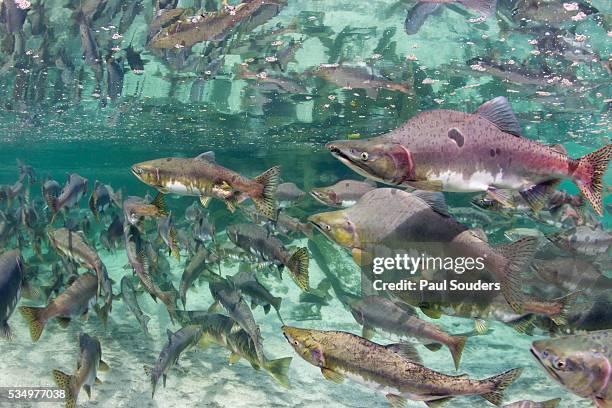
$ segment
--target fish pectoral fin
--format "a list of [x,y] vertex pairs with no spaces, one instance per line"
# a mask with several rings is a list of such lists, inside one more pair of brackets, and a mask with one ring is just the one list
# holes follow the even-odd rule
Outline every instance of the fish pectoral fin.
[[547,198],[550,193],[555,190],[556,186],[560,183],[561,179],[554,179],[532,186],[531,188],[520,191],[520,194],[525,200],[535,214],[538,214],[539,212],[544,206]]
[[163,385],[165,389],[166,385],[167,375],[165,374],[162,375],[163,381]]
[[425,404],[430,408],[436,408],[440,407],[454,397],[445,397],[443,398],[431,401],[426,401]]
[[344,376],[332,370],[322,367],[321,372],[325,379],[326,379],[335,383],[339,384],[343,382],[344,380]]
[[[91,399],[91,386],[87,384],[83,385],[83,388],[87,394],[89,399]],[[96,384],[98,380],[99,381],[100,380],[96,378]]]
[[212,344],[216,343],[215,342],[213,338],[209,335],[205,334],[203,334],[198,343],[199,347],[202,348],[206,348]]
[[420,306],[420,310],[428,317],[434,319],[438,319],[441,317],[442,313],[438,310],[433,309],[427,306]]
[[58,317],[57,320],[59,324],[62,328],[67,328],[70,323],[71,319],[70,318],[62,317]]
[[400,356],[406,360],[417,363],[421,364],[422,362],[417,350],[414,346],[408,343],[396,343],[394,344],[390,344],[385,346],[386,349],[395,353]]
[[411,194],[419,198],[423,201],[434,211],[441,215],[449,217],[448,208],[443,193],[435,191],[414,190]]
[[160,215],[165,216],[169,215],[166,209],[164,198],[164,194],[160,191],[153,200],[150,204],[154,206],[158,209]]
[[407,402],[406,398],[403,397],[399,395],[393,394],[387,394],[386,397],[391,407],[396,408],[405,408]]
[[212,303],[208,309],[208,312],[211,313],[217,313],[222,310],[220,303],[217,301],[216,301]]
[[510,326],[520,333],[529,333],[533,327],[533,324],[537,316],[531,313],[526,315],[519,317],[507,323]]
[[375,330],[373,327],[366,325],[364,325],[362,329],[362,337],[363,337],[369,340],[373,338],[375,334]]
[[435,342],[433,343],[425,344],[424,346],[429,350],[433,352],[435,352],[441,349],[442,348],[442,344],[440,343],[435,343]]
[[241,358],[240,355],[239,355],[235,353],[231,353],[229,357],[228,361],[230,365],[236,364]]
[[242,330],[243,330],[241,326],[237,323],[234,323],[230,330],[230,333],[233,334],[234,334]]
[[512,190],[507,190],[497,189],[493,187],[489,187],[486,192],[489,197],[503,205],[505,207],[513,207],[512,198]]
[[234,213],[235,212],[238,205],[238,199],[235,197],[230,197],[226,199],[225,202],[227,208],[230,213]]
[[425,180],[421,181],[407,181],[403,183],[414,189],[419,190],[439,192],[443,190],[443,183],[438,180]]
[[202,206],[202,207],[207,208],[212,198],[213,197],[207,196],[200,196],[200,198],[199,199]]
[[98,370],[104,372],[110,370],[110,366],[105,362],[102,360],[100,360]]
[[486,321],[482,319],[478,318],[474,320],[474,327],[476,332],[480,335],[486,334],[488,330],[488,326]]

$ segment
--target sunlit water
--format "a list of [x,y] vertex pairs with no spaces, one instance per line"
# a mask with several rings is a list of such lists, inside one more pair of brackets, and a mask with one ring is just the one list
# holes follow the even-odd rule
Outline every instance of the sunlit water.
[[[522,125],[525,136],[548,144],[562,143],[572,157],[579,157],[609,142],[610,76],[599,61],[576,62],[536,52],[535,42],[548,30],[563,28],[586,36],[587,47],[605,61],[610,53],[610,2],[596,0],[591,3],[600,13],[579,20],[519,29],[520,23],[511,19],[513,4],[499,0],[497,14],[481,22],[478,13],[455,4],[428,18],[417,34],[407,35],[403,24],[412,2],[372,1],[289,1],[277,17],[250,33],[241,33],[219,44],[225,62],[213,73],[184,64],[156,55],[146,46],[147,28],[154,12],[150,1],[143,1],[143,10],[120,32],[121,8],[112,13],[114,1],[91,25],[103,57],[115,46],[125,49],[131,40],[146,62],[144,75],[126,70],[120,99],[110,101],[102,85],[102,95],[97,95],[93,70],[83,62],[77,24],[70,17],[78,2],[45,1],[48,42],[31,32],[31,10],[24,26],[25,53],[14,60],[4,51],[0,81],[0,185],[14,183],[18,176],[16,158],[34,166],[40,180],[50,175],[62,183],[66,173],[77,173],[89,180],[91,190],[95,179],[123,190],[124,196],[155,193],[129,173],[132,163],[168,156],[193,157],[205,151],[215,150],[218,163],[252,178],[276,164],[282,165],[282,180],[294,182],[303,190],[357,176],[333,158],[323,147],[329,140],[375,136],[394,128],[422,110],[444,108],[471,112],[491,97],[507,96]],[[142,365],[153,363],[167,340],[166,329],[176,331],[162,305],[141,294],[139,304],[151,318],[149,339],[142,333],[134,317],[120,300],[116,300],[106,331],[93,312],[88,321],[74,320],[66,330],[50,321],[38,343],[31,342],[26,323],[18,311],[9,319],[16,339],[0,342],[0,386],[52,386],[51,369],[73,372],[78,351],[77,333],[86,332],[100,339],[103,357],[112,371],[99,374],[103,384],[94,386],[90,401],[82,391],[78,401],[86,406],[140,407],[157,406],[265,407],[274,406],[317,407],[370,407],[386,405],[384,396],[349,381],[339,385],[325,380],[318,369],[302,360],[284,340],[277,315],[254,309],[254,315],[262,330],[267,355],[275,358],[294,356],[289,373],[292,388],[281,389],[265,371],[255,371],[244,361],[228,365],[229,352],[217,346],[185,352],[163,388],[160,382],[154,399]],[[506,391],[505,403],[523,399],[544,400],[562,396],[561,407],[590,407],[591,403],[570,393],[548,378],[529,352],[530,342],[544,336],[540,330],[530,337],[500,323],[491,322],[489,335],[470,337],[459,372],[481,379],[514,367],[525,367],[523,375]],[[284,282],[271,277],[263,280],[274,295],[283,297],[281,313],[286,324],[320,329],[362,332],[351,315],[336,298],[310,319],[299,299],[300,291],[285,274]],[[364,66],[390,81],[412,85],[410,95],[382,89],[374,100],[361,89],[343,89],[304,72],[319,65],[338,63]],[[306,90],[300,93],[273,92],[237,76],[241,63],[298,81]],[[508,67],[524,64],[536,77],[544,77],[539,84],[523,84],[515,78],[503,79],[472,68],[466,62],[477,57],[491,58]],[[261,61],[277,52],[269,40],[303,41],[284,73]],[[95,243],[117,291],[122,276],[129,272],[124,249],[111,254]],[[456,374],[446,348],[435,353],[417,345],[426,367]],[[206,310],[213,302],[206,282],[188,292],[187,310]],[[213,201],[209,210],[221,236],[223,228],[240,217],[230,215],[221,203]],[[472,331],[472,320],[444,317],[436,322],[451,334]],[[267,39],[265,43],[250,49],[248,40],[296,22],[303,29]],[[183,210],[193,202],[194,198],[167,196],[167,207],[184,226]],[[88,194],[81,202],[82,211],[72,210],[73,217],[88,216],[92,221],[91,242],[110,221],[107,215],[98,226],[87,209]],[[300,218],[326,209],[308,198],[305,203],[288,211]],[[446,405],[453,407],[490,406],[480,397],[458,397]],[[172,281],[178,286],[187,253],[180,263],[169,257]],[[314,288],[324,277],[316,259],[311,260],[310,283]],[[446,194],[451,206],[469,206],[470,195]],[[488,225],[486,229],[496,242],[503,240],[503,226]],[[568,84],[546,82],[556,74],[575,78]],[[378,334],[373,341],[384,344],[397,342],[397,337]],[[73,68],[60,70],[55,62],[61,53]],[[358,289],[360,271],[355,267],[348,282]],[[207,53],[202,43],[192,49],[191,56]],[[353,261],[346,255],[337,262],[352,269]],[[235,265],[226,264],[221,271],[225,275],[235,273]],[[577,188],[566,181],[560,186],[575,194]],[[32,198],[40,195],[40,184],[31,186]],[[288,242],[288,246],[306,246],[306,239]],[[32,256],[31,247],[26,243],[24,258]],[[192,7],[191,1],[180,1],[178,7]],[[602,221],[607,227],[612,220],[607,215]],[[411,407],[425,406],[419,402],[408,402]],[[42,274],[47,273],[51,265],[43,265]]]

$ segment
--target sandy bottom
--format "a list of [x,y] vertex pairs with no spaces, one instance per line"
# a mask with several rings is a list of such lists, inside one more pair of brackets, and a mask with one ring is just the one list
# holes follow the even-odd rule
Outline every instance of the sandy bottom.
[[[81,406],[126,407],[254,407],[385,407],[388,403],[383,395],[351,381],[337,384],[325,380],[318,369],[298,357],[286,342],[280,330],[281,324],[274,311],[265,316],[261,308],[254,309],[254,314],[262,329],[266,354],[271,358],[294,356],[289,373],[292,389],[282,389],[265,371],[255,371],[245,360],[229,366],[229,351],[217,346],[190,349],[181,356],[179,369],[171,370],[165,389],[159,383],[154,400],[151,397],[151,387],[142,365],[153,364],[166,341],[166,329],[177,330],[178,326],[173,327],[163,306],[153,302],[149,296],[140,296],[139,304],[153,318],[149,324],[150,339],[142,333],[136,320],[121,301],[115,301],[107,330],[103,329],[97,317],[92,312],[89,321],[74,320],[66,330],[53,321],[48,323],[39,342],[32,344],[24,318],[17,312],[9,320],[16,338],[12,342],[0,341],[0,386],[54,386],[51,369],[74,372],[78,352],[78,335],[81,330],[99,338],[102,345],[103,358],[111,367],[110,371],[98,374],[103,382],[93,388],[91,401],[83,391],[78,399]],[[526,399],[541,401],[559,397],[563,399],[560,407],[592,407],[591,403],[569,393],[546,376],[529,352],[530,342],[538,338],[519,334],[507,326],[491,321],[492,334],[470,338],[462,359],[460,371],[456,373],[446,347],[433,353],[418,343],[418,349],[426,366],[450,374],[466,373],[475,378],[484,378],[515,367],[525,367],[523,374],[506,392],[505,403]],[[359,334],[362,329],[336,299],[321,309],[322,320],[293,321],[299,308],[299,290],[286,275],[284,283],[271,278],[263,280],[274,294],[284,298],[281,311],[286,324],[311,328],[348,331]],[[187,294],[187,310],[206,310],[211,303],[209,288],[205,284]],[[102,255],[111,276],[116,282],[115,291],[119,291],[118,283],[125,272],[125,253],[119,252],[114,255]],[[470,320],[444,318],[437,321],[450,333],[470,332],[474,326]],[[458,397],[447,403],[448,408],[493,406],[480,397]],[[310,270],[313,288],[324,277],[316,262],[312,262]],[[177,288],[183,268],[172,260],[173,280]],[[373,341],[384,344],[397,342],[399,338],[378,334]],[[408,407],[425,407],[425,403],[409,401]],[[30,406],[60,406],[55,403],[38,403]]]

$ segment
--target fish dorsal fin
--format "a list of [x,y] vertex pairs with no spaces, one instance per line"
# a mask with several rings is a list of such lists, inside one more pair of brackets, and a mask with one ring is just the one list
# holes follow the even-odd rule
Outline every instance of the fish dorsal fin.
[[407,360],[419,364],[423,363],[416,349],[411,344],[405,343],[396,343],[394,344],[390,344],[385,346],[386,349],[395,353]]
[[504,132],[521,137],[521,127],[506,97],[500,96],[484,103],[477,109],[475,113],[488,120]]
[[216,162],[215,153],[212,151],[208,151],[196,156],[196,159],[209,162],[214,163]]
[[171,330],[167,329],[167,335],[169,343],[173,342],[172,341],[173,332]]
[[428,191],[420,190],[415,190],[411,194],[419,198],[423,201],[434,211],[444,216],[449,216],[448,209],[443,193],[439,192]]
[[329,369],[322,367],[321,370],[322,375],[328,380],[338,384],[342,383],[344,380],[344,376],[341,374]]

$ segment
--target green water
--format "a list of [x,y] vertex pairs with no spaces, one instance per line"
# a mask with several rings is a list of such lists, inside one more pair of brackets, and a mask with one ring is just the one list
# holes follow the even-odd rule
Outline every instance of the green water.
[[[252,179],[274,165],[280,165],[282,182],[293,182],[304,192],[345,179],[363,179],[331,155],[324,144],[335,139],[363,139],[389,132],[424,110],[445,109],[473,112],[483,103],[500,95],[507,98],[521,124],[524,136],[546,144],[562,144],[575,159],[610,143],[610,106],[612,95],[609,67],[612,4],[603,0],[580,4],[581,9],[592,8],[583,18],[558,20],[549,14],[521,21],[512,10],[524,10],[526,2],[497,1],[497,12],[483,20],[476,11],[458,3],[444,6],[427,18],[416,34],[407,34],[404,21],[416,3],[408,1],[287,0],[277,14],[251,29],[230,30],[222,41],[196,41],[195,46],[156,51],[146,39],[158,7],[150,0],[139,1],[133,19],[127,18],[132,1],[37,1],[28,10],[24,24],[13,35],[6,17],[0,25],[0,186],[12,186],[18,178],[17,158],[34,167],[38,180],[26,186],[22,199],[32,204],[39,215],[43,252],[55,252],[45,234],[50,214],[41,199],[41,181],[50,175],[63,186],[68,172],[88,178],[88,192],[66,217],[91,220],[87,238],[101,258],[118,294],[122,276],[132,275],[122,241],[113,254],[102,247],[98,236],[122,210],[110,207],[97,223],[86,205],[96,179],[126,196],[155,196],[156,191],[131,175],[132,164],[164,157],[191,157],[214,150],[217,163]],[[165,388],[159,383],[154,399],[142,366],[154,363],[167,340],[166,330],[177,331],[162,303],[143,293],[137,297],[142,310],[151,317],[148,338],[121,299],[116,299],[106,329],[93,312],[87,322],[76,318],[66,329],[51,321],[38,342],[31,342],[26,321],[16,309],[9,320],[15,338],[11,341],[0,340],[0,386],[54,386],[51,369],[73,372],[78,354],[77,334],[85,332],[98,338],[111,372],[100,373],[102,384],[94,385],[91,400],[81,390],[78,406],[147,407],[249,407],[291,406],[375,407],[387,404],[383,394],[349,380],[337,385],[324,379],[319,369],[302,360],[282,336],[280,319],[258,307],[252,312],[263,333],[265,352],[274,358],[294,357],[289,370],[290,389],[284,389],[262,370],[256,371],[244,360],[229,366],[228,351],[218,346],[187,350],[180,358],[181,369],[170,370]],[[489,334],[470,337],[457,373],[446,349],[434,352],[414,341],[425,366],[448,374],[468,373],[472,378],[485,378],[514,367],[525,367],[524,373],[506,392],[504,401],[562,399],[561,407],[593,407],[589,399],[578,397],[547,376],[529,352],[531,341],[551,335],[537,324],[531,334],[519,333],[501,322],[489,320]],[[332,290],[328,304],[318,308],[300,300],[300,291],[285,271],[283,280],[257,271],[270,293],[283,298],[281,312],[285,324],[323,330],[342,330],[361,335],[361,328]],[[526,217],[505,218],[490,214],[492,222],[475,221],[469,227],[483,229],[494,244],[508,242],[503,233],[514,227],[535,228],[547,233],[568,231],[570,227],[544,225]],[[311,73],[323,63],[364,69],[371,77],[349,88]],[[360,272],[347,251],[335,244],[330,268],[354,293],[359,290]],[[16,220],[17,227],[0,240],[0,253],[19,246],[25,260],[36,259],[31,232]],[[94,66],[85,61],[75,13],[81,7],[91,10],[86,24],[96,42],[100,59]],[[225,226],[246,220],[239,210],[232,215],[218,199],[206,209],[222,243],[226,241]],[[191,223],[183,213],[197,198],[167,194],[165,200],[176,226],[191,239]],[[187,310],[207,310],[212,301],[207,282],[199,282],[188,293]],[[180,262],[170,257],[161,243],[161,255],[169,260],[166,278],[177,287],[191,253],[183,246]],[[310,214],[333,210],[308,197],[284,211],[304,222]],[[418,314],[452,334],[472,332],[473,319],[445,316],[436,321]],[[167,7],[184,9],[184,18],[218,9],[217,1],[180,1]],[[110,99],[107,55],[125,71],[119,97]],[[322,265],[331,261],[310,255],[310,286],[314,287],[325,278]],[[133,73],[126,60],[125,49],[131,43],[145,61],[143,73]],[[294,56],[281,68],[265,59],[280,54],[291,41],[300,42]],[[444,193],[451,210],[470,207],[471,194]],[[493,406],[480,397],[456,397],[446,407]],[[293,90],[271,90],[260,72],[293,83]],[[408,93],[379,88],[372,96],[370,79],[408,86]],[[609,251],[602,257],[588,258],[606,278],[611,277]],[[34,281],[41,286],[51,281],[51,262],[41,263]],[[18,220],[22,203],[0,201],[0,212]],[[588,311],[596,295],[584,293],[571,313]],[[282,239],[287,247],[308,247],[309,238],[299,235]],[[501,66],[502,73],[474,68],[475,57]],[[219,267],[225,277],[238,271],[236,260],[226,260]],[[396,343],[400,337],[379,332],[372,340],[381,344]],[[612,171],[604,176],[604,205],[612,203],[605,190],[612,182]],[[147,222],[147,240],[156,242],[155,220]],[[558,188],[577,195],[577,187],[565,179]],[[612,221],[608,211],[599,219],[606,234]],[[258,80],[241,78],[242,69],[261,74]],[[563,2],[547,2],[556,13],[565,10]],[[45,306],[22,296],[19,305]],[[561,49],[545,45],[553,38],[564,44]],[[407,401],[407,407],[424,407],[423,402]],[[605,291],[598,300],[607,304],[611,295]],[[60,216],[52,226],[60,228],[65,220]],[[596,329],[611,329],[604,320]],[[0,398],[0,406],[15,406]]]

